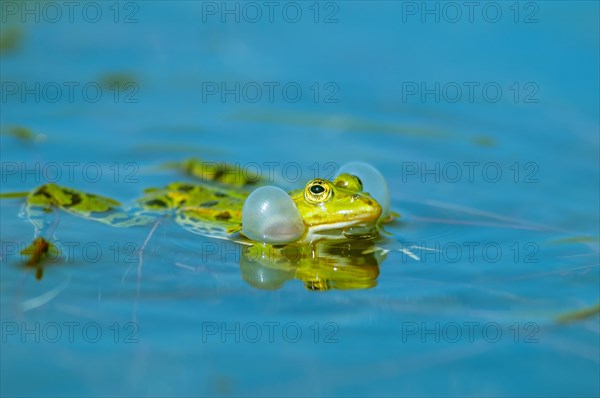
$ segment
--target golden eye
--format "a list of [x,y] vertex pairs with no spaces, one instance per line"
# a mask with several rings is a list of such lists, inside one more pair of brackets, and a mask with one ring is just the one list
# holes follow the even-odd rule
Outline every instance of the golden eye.
[[309,182],[306,186],[304,195],[307,202],[314,204],[324,202],[330,199],[333,193],[330,183],[324,180],[316,179]]

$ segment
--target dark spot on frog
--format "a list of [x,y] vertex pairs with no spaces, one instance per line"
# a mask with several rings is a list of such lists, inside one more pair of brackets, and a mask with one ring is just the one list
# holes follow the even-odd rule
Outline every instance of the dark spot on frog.
[[41,195],[49,199],[52,197],[51,194],[50,194],[46,191],[46,187],[45,186],[41,186],[36,192],[35,190],[35,195]]
[[82,202],[81,196],[79,194],[75,193],[71,194],[71,202],[67,204],[62,205],[67,208],[70,207],[77,205]]
[[184,192],[188,192],[192,190],[194,187],[192,185],[188,185],[186,184],[178,187],[178,191]]
[[214,180],[220,180],[225,174],[225,170],[222,168],[220,168],[216,170],[214,176]]
[[259,182],[260,180],[260,178],[258,177],[249,177],[245,179],[245,185],[253,185]]
[[227,210],[216,215],[216,219],[219,220],[229,220],[231,217],[231,215]]
[[150,206],[167,207],[167,204],[162,200],[158,199],[154,199],[146,202],[146,205]]
[[220,198],[227,197],[228,195],[224,193],[220,192],[215,192],[214,196],[215,194],[215,196]]
[[200,207],[211,207],[216,205],[220,202],[216,201],[209,201],[200,204]]

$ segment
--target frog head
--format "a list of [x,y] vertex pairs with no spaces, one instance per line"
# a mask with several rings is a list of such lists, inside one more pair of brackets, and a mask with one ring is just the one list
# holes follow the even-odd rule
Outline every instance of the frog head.
[[377,234],[377,222],[382,213],[382,206],[367,193],[362,190],[362,184],[358,177],[348,174],[341,174],[333,181],[317,178],[308,182],[304,188],[292,191],[289,194],[279,188],[268,186],[253,191],[247,199],[242,210],[242,234],[255,241],[273,244],[285,244],[295,242],[310,243],[323,239],[370,238]]
[[323,179],[314,179],[308,182],[303,189],[294,191],[289,194],[297,207],[307,229],[305,240],[310,242],[322,239],[342,239],[346,237],[357,237],[366,238],[376,235],[376,223],[382,212],[381,205],[368,194],[362,191],[362,185],[357,177],[346,174],[337,177],[333,182]]

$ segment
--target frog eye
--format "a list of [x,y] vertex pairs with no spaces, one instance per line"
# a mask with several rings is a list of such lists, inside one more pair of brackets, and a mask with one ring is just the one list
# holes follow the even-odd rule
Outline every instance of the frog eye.
[[325,202],[331,198],[333,194],[332,188],[329,182],[321,179],[314,179],[307,184],[305,189],[304,196],[307,202],[313,204]]
[[339,175],[335,178],[334,183],[336,186],[350,190],[360,192],[358,191],[363,191],[363,185],[361,180],[357,176],[349,174],[344,173]]
[[376,168],[367,163],[361,162],[350,162],[341,166],[336,176],[336,182],[339,178],[343,181],[345,175],[351,175],[356,177],[361,182],[363,191],[370,194],[382,207],[382,212],[381,217],[384,218],[388,216],[390,211],[390,197],[388,187],[384,177]]
[[294,242],[300,239],[305,233],[306,228],[298,210],[295,204],[291,198],[285,191],[280,188],[272,186],[264,186],[253,191],[248,197],[244,203],[242,210],[242,234],[255,241],[272,244],[282,244]]

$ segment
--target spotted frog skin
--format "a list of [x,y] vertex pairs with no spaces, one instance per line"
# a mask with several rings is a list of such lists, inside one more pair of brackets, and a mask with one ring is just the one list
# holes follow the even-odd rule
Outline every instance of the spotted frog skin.
[[[81,217],[117,227],[127,227],[151,224],[160,217],[171,216],[177,224],[190,231],[204,236],[232,240],[242,243],[252,243],[242,235],[242,207],[249,194],[248,190],[205,183],[176,182],[162,189],[147,189],[144,196],[127,209],[122,208],[119,202],[109,198],[53,184],[46,184],[30,192],[25,205],[25,212],[29,220],[34,224],[36,237],[44,234],[51,224],[48,214],[56,208]],[[343,233],[355,226],[365,233],[360,237],[374,237],[377,232],[377,222],[381,214],[381,206],[372,198],[362,191],[362,186],[357,177],[342,174],[333,181],[314,179],[308,182],[303,189],[294,190],[288,193],[297,207],[307,230],[306,235],[297,241],[301,243],[310,243],[323,239],[343,239],[349,236]]]

